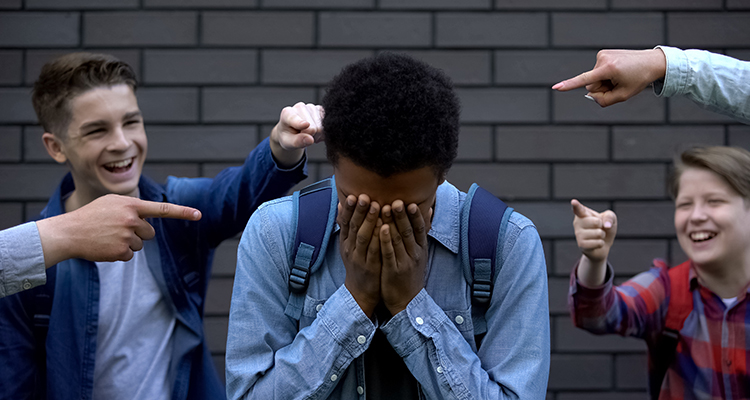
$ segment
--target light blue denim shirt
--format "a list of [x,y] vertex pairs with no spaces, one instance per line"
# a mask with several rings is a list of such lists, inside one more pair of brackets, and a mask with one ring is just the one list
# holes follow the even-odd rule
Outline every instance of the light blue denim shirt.
[[322,267],[311,276],[300,323],[284,314],[290,293],[287,285],[290,251],[294,242],[293,205],[290,196],[263,204],[251,218],[241,239],[230,314],[226,361],[228,398],[281,399],[365,399],[363,355],[377,328],[381,329],[419,383],[424,397],[431,399],[544,399],[547,386],[550,358],[550,338],[546,270],[542,246],[535,226],[524,216],[514,212],[508,223],[502,253],[505,261],[498,273],[486,317],[488,332],[477,352],[472,322],[470,290],[462,271],[459,252],[460,211],[465,195],[447,182],[439,186],[431,230],[426,285],[403,311],[384,324],[374,323],[365,315],[344,285],[345,269],[339,253],[338,233],[333,234]]
[[30,289],[46,282],[46,272],[44,256],[38,230],[34,221],[0,231],[0,298],[14,294],[20,291]]
[[746,124],[750,124],[750,62],[742,61],[730,57],[701,50],[682,50],[677,48],[665,46],[656,46],[663,51],[666,57],[667,67],[665,78],[663,82],[657,81],[654,86],[654,90],[657,95],[667,97],[684,95],[705,109],[732,117]]

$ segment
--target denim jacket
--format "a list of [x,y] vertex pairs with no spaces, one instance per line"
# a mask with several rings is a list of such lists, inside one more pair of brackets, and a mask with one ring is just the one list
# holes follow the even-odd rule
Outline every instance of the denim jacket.
[[[190,179],[170,177],[165,185],[159,185],[143,176],[139,183],[140,197],[146,200],[163,201],[195,207],[202,212],[202,220],[194,222],[171,219],[149,219],[156,233],[155,238],[143,243],[149,265],[164,296],[175,311],[177,320],[169,376],[172,383],[172,399],[224,399],[225,391],[215,370],[203,331],[203,314],[205,298],[215,248],[225,239],[233,236],[241,230],[255,208],[263,202],[285,194],[292,185],[305,177],[305,161],[289,171],[276,168],[267,139],[249,155],[243,166],[225,169],[213,179],[205,178]],[[54,279],[49,279],[47,285],[54,285],[54,296],[46,344],[46,361],[38,365],[35,360],[39,353],[33,333],[33,317],[38,293],[46,287],[42,286],[0,300],[0,397],[13,399],[44,398],[55,399],[90,399],[92,394],[100,292],[97,268],[94,263],[79,258],[58,263]],[[64,212],[63,198],[74,189],[71,176],[67,174],[41,214],[42,219]]]
[[666,57],[667,67],[665,78],[663,82],[657,81],[654,86],[655,93],[659,96],[669,97],[679,95],[684,95],[705,109],[732,117],[746,124],[750,124],[750,62],[738,60],[730,57],[701,50],[681,50],[677,48],[665,46],[656,46],[663,51]]
[[423,396],[429,399],[543,399],[546,391],[550,359],[550,338],[545,260],[540,239],[532,222],[516,212],[510,218],[502,247],[504,263],[497,274],[491,302],[485,314],[488,330],[478,351],[475,344],[470,290],[462,271],[459,251],[460,209],[466,195],[447,182],[438,187],[434,216],[430,233],[426,285],[403,311],[384,323],[374,322],[364,314],[344,284],[345,269],[339,253],[338,230],[333,234],[322,266],[311,276],[300,323],[284,314],[290,294],[287,284],[291,247],[294,242],[293,204],[290,196],[261,205],[251,218],[241,239],[230,316],[226,357],[227,391],[228,398],[279,399],[363,399],[366,393],[363,354],[370,344],[376,329],[380,329],[418,382]]

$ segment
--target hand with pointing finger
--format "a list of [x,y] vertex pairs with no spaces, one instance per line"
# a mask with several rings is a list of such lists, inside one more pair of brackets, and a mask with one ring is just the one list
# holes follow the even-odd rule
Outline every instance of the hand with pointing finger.
[[144,240],[151,240],[155,234],[154,229],[144,218],[173,218],[194,221],[201,219],[201,213],[196,209],[168,203],[151,202],[128,196],[110,194],[101,197],[76,210],[50,218],[40,220],[36,222],[40,237],[46,266],[49,267],[66,259],[81,258],[91,261],[127,261],[133,257],[133,252],[142,249]]
[[585,86],[589,96],[595,100],[600,106],[605,107],[627,100],[639,93],[654,81],[664,78],[666,71],[666,57],[659,48],[647,50],[602,50],[597,55],[597,60],[594,68],[575,77],[556,84],[551,88],[560,91],[567,91]]
[[322,141],[324,137],[322,122],[323,110],[321,106],[299,102],[291,107],[287,106],[282,109],[279,121],[273,129],[270,136],[270,145],[274,158],[284,167],[291,167],[298,163],[304,153],[304,148],[318,142]]
[[583,254],[578,272],[578,278],[585,286],[594,287],[600,285],[604,280],[606,262],[617,232],[617,218],[614,212],[609,210],[599,213],[583,205],[578,200],[572,199],[571,204],[575,216],[573,223],[577,244]]

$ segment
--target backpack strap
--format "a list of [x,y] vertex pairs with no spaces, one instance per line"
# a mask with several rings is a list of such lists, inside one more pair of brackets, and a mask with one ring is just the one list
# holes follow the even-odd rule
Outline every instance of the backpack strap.
[[[464,275],[471,288],[472,308],[472,314],[475,336],[483,335],[487,330],[485,315],[486,310],[490,302],[497,270],[503,263],[501,252],[504,232],[513,209],[509,207],[502,201],[484,189],[480,188],[477,184],[473,184],[468,192],[461,211],[461,253]],[[481,342],[477,342],[478,348]]]
[[293,194],[293,207],[295,239],[289,262],[291,268],[288,280],[290,295],[285,314],[299,321],[304,304],[304,300],[311,274],[315,272],[322,263],[331,234],[336,220],[338,199],[335,188],[335,184],[332,177],[308,186]]
[[[649,377],[650,394],[652,399],[658,399],[663,381],[670,365],[675,358],[680,337],[680,331],[684,325],[685,321],[693,309],[693,297],[690,288],[689,274],[691,262],[688,261],[680,265],[669,269],[670,291],[664,327],[658,338],[651,357],[652,373]],[[664,269],[667,265],[659,265]]]

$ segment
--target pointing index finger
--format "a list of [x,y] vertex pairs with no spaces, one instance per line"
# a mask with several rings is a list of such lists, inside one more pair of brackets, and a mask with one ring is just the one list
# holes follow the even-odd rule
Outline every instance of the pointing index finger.
[[584,72],[575,77],[562,81],[552,86],[552,89],[560,91],[567,91],[583,87],[587,85],[609,79],[604,74],[602,69],[595,68],[592,70]]
[[135,208],[140,218],[170,218],[194,221],[200,220],[201,216],[201,212],[194,208],[167,203],[162,203],[143,200],[138,199],[135,204]]
[[574,214],[579,218],[583,218],[591,216],[597,216],[598,213],[580,203],[577,199],[571,199],[571,205],[573,209]]

